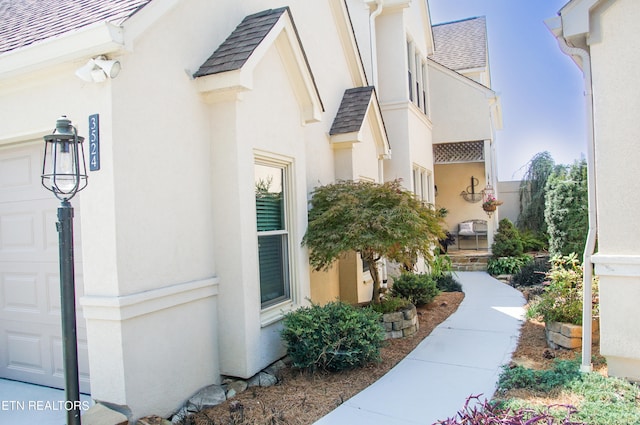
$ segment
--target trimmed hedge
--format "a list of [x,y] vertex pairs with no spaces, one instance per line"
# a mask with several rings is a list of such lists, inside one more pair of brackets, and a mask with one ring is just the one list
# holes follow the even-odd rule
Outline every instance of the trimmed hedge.
[[322,306],[316,305],[301,308],[285,315],[281,335],[287,346],[287,353],[291,357],[293,366],[300,369],[338,371],[360,367],[380,359],[380,348],[384,340],[384,330],[380,321],[381,314],[367,308],[357,308],[345,303],[335,301]]
[[430,274],[416,274],[407,272],[394,279],[393,285],[391,291],[391,296],[404,298],[408,300],[413,304],[417,306],[426,304],[432,301],[439,293],[435,279]]

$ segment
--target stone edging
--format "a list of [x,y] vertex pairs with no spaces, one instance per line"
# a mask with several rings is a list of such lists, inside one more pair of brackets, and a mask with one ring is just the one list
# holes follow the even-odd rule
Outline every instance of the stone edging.
[[385,330],[385,339],[394,339],[409,336],[415,334],[419,328],[419,323],[416,308],[412,303],[411,305],[397,312],[383,314],[382,323]]
[[[545,324],[545,334],[548,345],[554,349],[562,348],[569,349],[581,348],[582,344],[582,326],[558,322],[549,322]],[[599,320],[595,318],[592,322],[592,342],[597,343],[599,340]]]

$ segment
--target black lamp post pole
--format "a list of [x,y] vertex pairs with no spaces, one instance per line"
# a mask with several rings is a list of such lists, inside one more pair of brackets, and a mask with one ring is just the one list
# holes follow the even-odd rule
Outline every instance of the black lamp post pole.
[[60,278],[60,287],[63,345],[66,402],[65,407],[67,411],[67,425],[81,425],[78,365],[76,317],[73,236],[73,208],[68,200],[63,200],[58,210],[58,221],[56,225],[59,236]]
[[76,315],[73,231],[73,208],[69,201],[79,191],[86,187],[87,179],[82,143],[85,139],[77,135],[77,131],[66,116],[61,116],[56,123],[56,128],[52,134],[44,136],[45,145],[42,176],[42,185],[62,201],[57,213],[58,219],[56,226],[59,236],[60,295],[61,303],[62,346],[63,352],[67,421],[67,425],[81,425],[81,410],[79,384]]

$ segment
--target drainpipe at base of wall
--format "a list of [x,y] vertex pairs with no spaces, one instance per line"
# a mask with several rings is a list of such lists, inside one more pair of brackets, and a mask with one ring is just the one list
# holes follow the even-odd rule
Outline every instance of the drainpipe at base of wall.
[[560,16],[544,21],[547,26],[555,36],[562,52],[569,56],[576,56],[581,59],[584,79],[585,101],[587,124],[587,175],[588,197],[588,232],[583,255],[583,297],[582,328],[582,361],[580,369],[583,372],[592,372],[591,358],[592,334],[592,291],[593,269],[592,256],[595,250],[597,230],[595,155],[595,148],[592,83],[591,64],[589,52],[585,49],[569,46],[562,35],[562,22]]

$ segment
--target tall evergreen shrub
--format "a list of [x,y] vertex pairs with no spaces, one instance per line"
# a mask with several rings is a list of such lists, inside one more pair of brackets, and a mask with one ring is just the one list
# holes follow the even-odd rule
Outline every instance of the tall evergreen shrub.
[[517,257],[523,255],[523,245],[518,230],[510,220],[505,218],[500,220],[497,232],[494,236],[494,241],[491,248],[494,257]]
[[549,250],[551,255],[568,255],[572,253],[581,254],[584,250],[588,229],[588,203],[587,170],[586,160],[582,159],[570,166],[557,170],[549,179],[547,186],[545,216],[549,237]]

